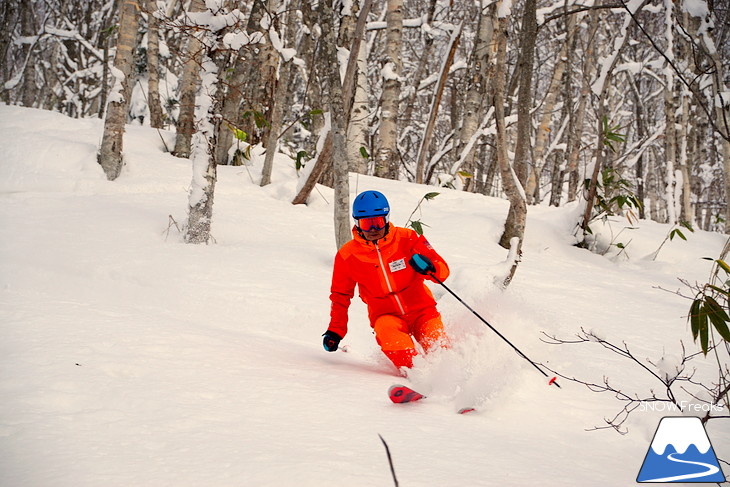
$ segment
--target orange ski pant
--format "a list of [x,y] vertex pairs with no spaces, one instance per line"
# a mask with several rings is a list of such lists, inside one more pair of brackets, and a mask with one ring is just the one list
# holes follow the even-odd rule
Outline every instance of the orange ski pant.
[[380,315],[373,324],[376,340],[384,353],[393,363],[397,368],[406,367],[410,369],[413,365],[413,357],[417,355],[414,338],[427,353],[438,346],[447,347],[448,341],[440,314],[434,306],[401,316],[389,315]]

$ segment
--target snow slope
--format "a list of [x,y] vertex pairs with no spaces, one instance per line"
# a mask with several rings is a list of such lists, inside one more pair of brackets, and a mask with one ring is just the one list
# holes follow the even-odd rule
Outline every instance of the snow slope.
[[[328,289],[334,249],[331,189],[319,186],[307,207],[290,205],[297,181],[291,160],[278,157],[272,186],[257,186],[263,157],[257,151],[251,167],[220,167],[211,246],[185,245],[173,222],[185,223],[190,164],[164,153],[162,139],[172,146],[173,134],[129,126],[125,140],[127,165],[118,181],[108,182],[94,159],[102,128],[99,120],[72,120],[55,113],[0,106],[0,323],[0,486],[393,486],[380,434],[388,442],[401,486],[632,486],[662,413],[634,411],[624,437],[610,430],[586,432],[620,410],[620,402],[564,380],[556,389],[440,287],[432,287],[455,344],[452,350],[419,362],[409,382],[431,397],[417,404],[393,406],[385,395],[390,384],[403,381],[379,353],[359,299],[351,308],[347,352],[325,353],[320,342],[329,317]],[[507,201],[449,190],[351,175],[351,192],[377,188],[390,198],[393,222],[403,226],[423,194],[433,190],[442,192],[416,214],[427,226],[428,239],[453,268],[448,285],[533,359],[569,375],[597,381],[606,376],[626,390],[642,393],[658,385],[637,367],[593,344],[557,346],[540,341],[541,331],[570,339],[583,326],[619,343],[626,341],[638,356],[670,363],[681,351],[679,339],[696,351],[686,324],[687,301],[667,290],[683,289],[677,278],[706,282],[711,264],[701,257],[717,257],[726,237],[699,231],[665,245],[655,262],[644,258],[656,250],[671,228],[647,221],[621,234],[628,253],[602,256],[572,247],[577,208],[530,207],[523,261],[510,288],[502,292],[493,281],[503,273],[506,251],[496,244],[507,209]],[[714,420],[706,428],[719,458],[730,459],[730,420]],[[474,404],[480,411],[461,417],[455,410]],[[698,377],[711,372],[711,364],[698,360]],[[616,233],[627,225],[618,219],[611,224]]]

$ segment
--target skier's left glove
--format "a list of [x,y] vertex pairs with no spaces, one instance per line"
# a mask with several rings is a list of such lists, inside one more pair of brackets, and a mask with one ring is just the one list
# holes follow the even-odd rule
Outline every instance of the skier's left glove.
[[428,275],[428,274],[436,271],[435,267],[431,260],[427,257],[421,254],[414,254],[409,261],[409,265],[417,272],[424,275]]
[[340,342],[342,338],[337,333],[327,330],[323,335],[324,339],[323,340],[323,345],[325,350],[329,352],[333,352],[337,350]]

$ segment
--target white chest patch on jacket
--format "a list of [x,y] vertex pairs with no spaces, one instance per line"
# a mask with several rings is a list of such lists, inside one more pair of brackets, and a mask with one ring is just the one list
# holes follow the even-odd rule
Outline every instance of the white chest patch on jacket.
[[405,269],[406,267],[405,259],[403,258],[398,260],[389,263],[389,267],[391,272],[396,272]]

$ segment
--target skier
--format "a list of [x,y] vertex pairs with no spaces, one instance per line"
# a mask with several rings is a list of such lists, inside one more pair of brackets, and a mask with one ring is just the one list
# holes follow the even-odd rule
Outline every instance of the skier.
[[433,280],[432,274],[442,281],[448,277],[449,269],[446,263],[434,250],[424,236],[420,236],[413,230],[395,226],[389,222],[389,204],[385,196],[377,191],[364,191],[355,198],[353,205],[353,216],[356,222],[352,230],[353,238],[337,252],[334,262],[331,289],[331,319],[323,340],[324,349],[333,353],[348,330],[348,310],[357,284],[360,296],[367,306],[370,324],[374,331],[377,342],[386,356],[398,369],[413,367],[413,357],[418,354],[414,341],[426,352],[448,345],[441,317],[432,294],[423,279]]

